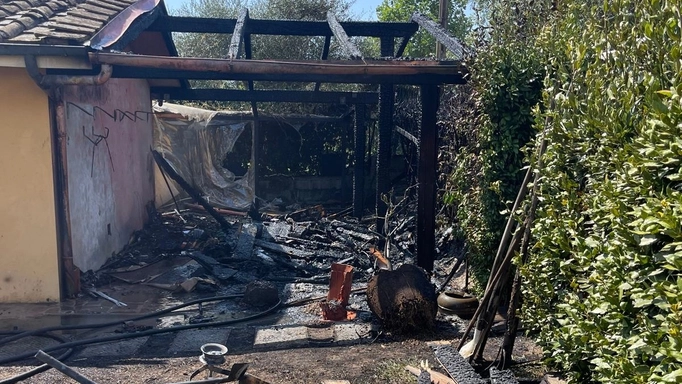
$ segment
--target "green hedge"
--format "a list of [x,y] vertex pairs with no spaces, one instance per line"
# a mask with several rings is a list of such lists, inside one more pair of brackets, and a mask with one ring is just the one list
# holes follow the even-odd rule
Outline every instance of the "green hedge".
[[471,76],[468,86],[464,90],[472,99],[458,106],[460,110],[454,112],[447,128],[454,133],[452,152],[442,157],[449,163],[449,176],[445,185],[444,202],[451,206],[458,234],[465,244],[472,259],[479,282],[487,278],[506,220],[506,212],[515,198],[523,178],[524,154],[523,147],[527,145],[533,135],[534,115],[533,109],[541,100],[544,69],[534,49],[522,39],[512,41],[485,41],[469,64]]
[[570,372],[576,381],[614,383],[682,382],[682,115],[681,111],[682,79],[682,20],[679,1],[644,0],[632,1],[607,0],[598,2],[566,2],[539,36],[537,48],[547,59],[548,74],[545,92],[546,113],[552,121],[547,133],[548,144],[540,187],[541,201],[533,231],[535,241],[529,263],[523,267],[525,279],[524,321],[539,331],[539,339],[551,364]]

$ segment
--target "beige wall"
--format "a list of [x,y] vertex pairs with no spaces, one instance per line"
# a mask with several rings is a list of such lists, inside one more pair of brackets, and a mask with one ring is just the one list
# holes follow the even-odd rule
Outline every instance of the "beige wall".
[[134,79],[111,79],[101,86],[68,86],[62,89],[66,118],[69,208],[71,231],[71,242],[74,265],[82,271],[98,270],[112,254],[118,252],[128,243],[133,232],[142,228],[147,218],[146,204],[154,200],[154,183],[150,148],[152,144],[152,125],[151,102],[148,83],[144,80]]
[[53,181],[52,156],[48,101],[47,95],[30,79],[24,68],[0,68],[0,302],[39,302],[59,300],[59,280]]

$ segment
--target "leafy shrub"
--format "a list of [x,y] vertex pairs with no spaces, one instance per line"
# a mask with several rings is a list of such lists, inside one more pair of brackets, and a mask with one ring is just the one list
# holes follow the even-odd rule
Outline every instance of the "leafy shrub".
[[548,144],[541,173],[540,195],[541,201],[533,231],[535,241],[529,263],[522,268],[526,279],[524,310],[527,324],[533,324],[550,363],[571,372],[575,381],[613,383],[682,382],[682,167],[682,121],[681,100],[682,90],[680,1],[639,1],[611,0],[600,2],[568,2],[558,12],[558,18],[540,34],[537,47],[546,55],[551,72],[547,76],[545,104],[551,121],[547,131]]
[[458,234],[465,243],[473,261],[479,281],[487,278],[506,220],[505,212],[515,198],[524,175],[523,168],[524,152],[522,148],[531,140],[535,116],[533,109],[541,100],[542,81],[544,71],[541,60],[532,44],[532,34],[528,32],[534,28],[532,20],[521,20],[534,13],[538,9],[529,7],[522,12],[514,13],[503,7],[489,9],[496,22],[494,30],[479,30],[477,53],[468,64],[471,75],[468,85],[459,89],[459,94],[449,99],[451,121],[445,128],[450,134],[445,136],[449,149],[443,157],[441,169],[449,174],[445,184],[444,203],[452,207],[452,215],[457,224]]

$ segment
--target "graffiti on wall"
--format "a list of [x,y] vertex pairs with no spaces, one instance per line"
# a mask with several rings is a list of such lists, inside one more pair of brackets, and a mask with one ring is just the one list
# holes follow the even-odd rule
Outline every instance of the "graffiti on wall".
[[[88,133],[88,131],[85,125],[82,125],[82,135],[92,144],[91,161],[91,177],[94,176],[95,155],[102,142],[106,148],[112,172],[115,172],[114,164],[109,144],[107,140],[111,129],[107,126],[103,126],[103,132],[96,132],[95,123],[97,116],[104,116],[111,119],[114,123],[118,123],[127,120],[134,122],[148,122],[153,112],[143,111],[125,111],[120,109],[116,109],[109,111],[98,106],[92,106],[92,112],[72,102],[67,102],[67,106],[71,106],[75,108],[79,111],[93,118],[93,123]],[[97,114],[97,111],[102,112]]]

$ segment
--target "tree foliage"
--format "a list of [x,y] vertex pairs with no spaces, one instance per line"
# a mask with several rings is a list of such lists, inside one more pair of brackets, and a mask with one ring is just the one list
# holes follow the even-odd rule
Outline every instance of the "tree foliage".
[[[376,9],[379,21],[390,22],[388,21],[404,22],[408,21],[414,12],[420,12],[435,21],[439,19],[439,0],[384,0]],[[447,27],[448,31],[456,37],[464,39],[471,26],[471,22],[466,16],[464,12],[468,0],[448,0],[448,20]],[[427,32],[421,29],[412,37],[406,49],[405,54],[412,57],[429,57],[435,54],[436,40]]]

